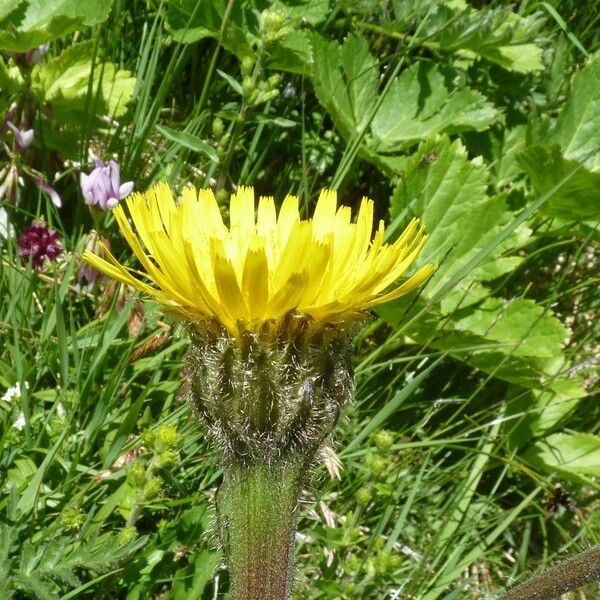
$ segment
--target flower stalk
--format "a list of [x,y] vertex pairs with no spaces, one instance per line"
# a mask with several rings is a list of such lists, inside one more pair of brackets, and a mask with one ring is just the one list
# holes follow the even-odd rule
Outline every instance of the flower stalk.
[[515,587],[504,594],[499,600],[551,600],[556,599],[589,583],[600,581],[600,544],[577,555],[558,563],[539,575]]
[[260,462],[247,465],[239,465],[228,467],[217,498],[218,518],[232,582],[232,600],[289,600],[292,590],[294,545],[298,499],[301,489],[305,466],[303,460],[285,460],[269,466]]

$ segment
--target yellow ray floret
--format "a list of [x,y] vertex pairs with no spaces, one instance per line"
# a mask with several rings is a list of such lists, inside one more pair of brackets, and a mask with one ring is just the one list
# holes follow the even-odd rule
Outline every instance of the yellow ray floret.
[[373,201],[363,198],[354,223],[348,206],[337,207],[336,192],[326,190],[321,193],[312,219],[301,220],[296,196],[286,197],[277,215],[274,198],[260,198],[256,208],[253,188],[241,187],[231,198],[229,228],[224,222],[212,191],[186,188],[177,203],[167,184],[158,184],[144,194],[134,194],[125,201],[129,218],[121,204],[114,209],[115,217],[124,236],[145,272],[149,284],[138,278],[139,272],[124,267],[104,248],[105,259],[86,251],[83,257],[96,269],[151,296],[171,310],[190,320],[217,319],[235,336],[242,330],[257,331],[265,321],[280,319],[291,312],[322,322],[337,322],[352,314],[409,293],[428,279],[436,269],[434,265],[426,264],[410,277],[398,281],[416,259],[427,238],[420,220],[414,218],[400,237],[393,244],[383,244],[384,228],[381,221],[373,237]]

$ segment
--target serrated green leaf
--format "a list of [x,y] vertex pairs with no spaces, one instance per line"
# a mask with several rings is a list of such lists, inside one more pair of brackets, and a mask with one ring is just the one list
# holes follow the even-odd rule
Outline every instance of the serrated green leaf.
[[[421,29],[421,41],[415,40],[416,45],[421,43],[426,46],[455,53],[460,56],[475,58],[480,57],[497,64],[506,69],[526,73],[542,70],[544,66],[542,59],[542,48],[535,42],[543,21],[539,12],[526,17],[516,14],[511,7],[474,9],[470,6],[462,7],[438,4],[435,9],[427,13],[428,17]],[[405,27],[404,21],[400,21],[399,27]]]
[[403,72],[394,83],[383,100],[372,122],[372,131],[374,139],[373,148],[379,152],[393,152],[399,150],[408,143],[414,143],[434,134],[443,132],[452,133],[469,130],[481,131],[485,129],[498,118],[498,111],[479,92],[467,88],[450,90],[450,72],[443,73],[441,67],[421,60]]
[[[532,389],[545,389],[557,372],[566,367],[561,352],[561,342],[567,337],[568,331],[553,314],[531,300],[519,299],[510,301],[489,297],[481,303],[463,309],[454,307],[454,312],[449,315],[442,315],[437,307],[426,304],[421,298],[411,306],[405,299],[379,307],[376,311],[393,324],[404,324],[404,333],[417,342],[427,344],[500,379]],[[417,319],[411,317],[416,314],[422,315]]]
[[356,129],[366,126],[366,117],[377,99],[378,65],[377,60],[370,54],[368,44],[363,38],[351,36],[341,48],[335,41],[330,41],[315,35],[313,39],[314,67],[314,81],[315,91],[319,100],[329,113],[342,136],[348,139]]
[[5,94],[16,93],[24,86],[24,80],[19,68],[14,65],[10,67],[6,64],[2,56],[0,56],[0,88]]
[[[544,213],[571,221],[595,220],[600,218],[600,173],[593,172],[582,167],[578,172],[567,181],[545,204],[542,209]],[[530,178],[536,195],[540,195],[551,189],[579,164],[577,160],[568,160],[564,158],[558,146],[554,146],[550,149],[540,145],[532,145],[518,153],[518,160],[520,165]]]
[[[455,73],[425,61],[417,62],[402,73],[387,90],[384,98],[378,98],[379,63],[371,54],[366,40],[357,36],[350,37],[341,48],[336,42],[313,36],[314,60],[313,81],[318,99],[328,112],[343,137],[348,140],[355,131],[361,131],[370,125],[372,134],[368,150],[383,153],[397,152],[407,145],[413,144],[432,134],[443,132],[454,133],[469,130],[484,130],[498,118],[498,111],[477,91],[464,87],[450,90]],[[376,103],[380,102],[370,124],[368,121]]]
[[573,80],[572,91],[557,120],[555,129],[547,142],[551,144],[559,144],[566,159],[581,162],[591,171],[600,171],[600,129],[597,125],[600,121],[600,59],[597,58],[576,74]]
[[475,311],[453,318],[453,324],[456,330],[464,331],[495,343],[506,346],[512,356],[543,358],[552,358],[560,355],[562,344],[567,337],[569,331],[543,307],[528,299],[517,299],[509,302],[498,298],[487,298]]
[[559,473],[564,476],[580,481],[580,476],[589,476],[596,477],[600,476],[600,438],[594,435],[585,433],[555,433],[536,443],[524,456],[527,460],[551,473]]
[[0,4],[0,49],[18,52],[23,52],[71,32],[89,27],[101,23],[107,19],[112,5],[112,0],[101,2],[94,0],[54,0],[50,3],[46,0],[24,0],[20,2],[13,3],[14,10],[10,10],[7,3]]
[[25,4],[25,0],[0,0],[0,21],[5,19],[12,13],[18,11],[16,10],[22,11]]
[[293,31],[278,40],[268,57],[267,63],[270,68],[286,71],[302,75],[308,75],[312,73],[312,67],[313,61],[311,44],[307,33],[303,31]]
[[523,415],[515,427],[513,420],[507,423],[510,445],[518,449],[529,444],[532,439],[544,435],[563,421],[568,415],[574,411],[586,393],[581,379],[574,377],[566,379],[557,379],[551,382],[544,390],[533,390],[524,396],[519,391],[519,398],[510,403],[511,414],[523,413]]
[[[423,292],[430,298],[451,278],[464,263],[485,247],[509,218],[504,198],[500,195],[488,197],[489,170],[480,159],[469,160],[466,149],[459,139],[451,143],[446,135],[423,142],[415,154],[406,161],[402,177],[391,199],[391,214],[394,224],[400,225],[407,222],[410,216],[417,215],[423,222],[430,237],[418,258],[417,267],[431,261],[440,266]],[[475,270],[458,287],[453,298],[447,298],[443,309],[445,313],[450,313],[460,300],[462,308],[466,306],[462,293],[471,288],[473,281],[483,281],[498,277],[514,268],[522,259],[515,256],[502,257],[503,253],[512,247],[522,245],[528,236],[528,229],[522,228],[492,252],[488,259]],[[470,299],[476,301],[482,297],[478,294]],[[498,258],[508,258],[502,262]]]
[[59,596],[55,593],[54,586],[51,586],[41,578],[31,574],[26,574],[16,573],[13,577],[13,581],[17,588],[27,593],[27,598],[34,598],[37,600],[58,600]]
[[[405,320],[407,335],[422,343],[427,343],[495,376],[527,387],[538,388],[558,370],[562,344],[569,333],[550,311],[528,299],[506,300],[492,297],[483,283],[497,278],[517,267],[523,260],[515,251],[527,242],[531,231],[522,224],[501,243],[490,247],[486,258],[439,299],[437,293],[448,285],[470,260],[487,249],[512,219],[502,195],[488,196],[489,168],[479,159],[469,160],[466,150],[459,140],[451,142],[445,135],[424,142],[416,153],[404,162],[404,171],[391,200],[392,231],[397,231],[413,215],[418,215],[423,221],[430,236],[417,261],[417,267],[429,261],[439,264],[438,270],[421,292],[421,298],[411,311],[411,298],[403,299],[382,308],[378,311],[394,323]],[[410,315],[417,314],[425,304],[425,297],[440,304],[430,304],[418,320],[412,322]]]
[[277,0],[270,3],[270,10],[280,11],[288,20],[294,23],[299,22],[306,23],[315,26],[325,21],[331,15],[331,4],[330,0],[296,0],[293,2]]

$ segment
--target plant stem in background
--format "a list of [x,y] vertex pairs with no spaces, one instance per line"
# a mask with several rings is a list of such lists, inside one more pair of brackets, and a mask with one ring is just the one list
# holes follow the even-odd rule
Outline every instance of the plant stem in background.
[[500,600],[552,600],[564,594],[575,590],[582,586],[593,582],[600,581],[600,544],[584,552],[555,565],[543,573],[508,591]]
[[234,465],[227,470],[217,500],[219,523],[231,574],[233,600],[288,600],[291,594],[293,567],[294,543],[298,498],[301,488],[304,463],[300,461],[286,461],[272,465],[254,463],[248,466]]

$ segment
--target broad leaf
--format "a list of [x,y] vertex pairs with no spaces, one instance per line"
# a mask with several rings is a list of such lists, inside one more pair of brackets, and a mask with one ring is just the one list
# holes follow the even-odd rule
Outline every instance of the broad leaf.
[[356,36],[351,37],[340,47],[337,42],[313,36],[314,72],[313,82],[318,99],[328,112],[342,136],[348,140],[355,131],[363,131],[370,123],[372,138],[367,143],[369,152],[387,153],[396,152],[419,141],[432,134],[444,132],[455,133],[462,131],[487,129],[499,116],[497,110],[477,91],[464,87],[457,87],[455,80],[457,73],[450,69],[444,69],[427,61],[420,61],[405,70],[387,89],[383,99],[378,96],[379,67],[378,62],[371,54],[366,40]]
[[[567,329],[546,309],[527,299],[507,300],[491,297],[486,283],[516,268],[523,260],[515,252],[528,241],[530,232],[524,225],[520,227],[502,243],[495,246],[494,241],[498,233],[512,218],[502,195],[488,196],[489,170],[480,159],[469,160],[466,150],[459,140],[452,142],[445,135],[423,143],[415,154],[404,162],[403,174],[390,202],[394,231],[399,231],[412,215],[418,215],[423,221],[430,237],[417,261],[417,267],[426,262],[438,263],[439,269],[421,292],[421,299],[411,308],[412,299],[402,299],[379,310],[392,323],[405,323],[406,333],[420,343],[428,343],[488,373],[526,387],[541,388],[560,366],[561,346],[568,334]],[[438,299],[438,291],[450,284],[463,265],[483,250],[488,250],[488,257],[462,279],[456,282],[450,292]]]
[[[115,64],[108,62],[94,65],[92,84],[90,89],[90,74],[92,70],[93,52],[93,41],[72,45],[53,60],[35,66],[32,72],[33,89],[41,103],[50,103],[54,117],[66,123],[75,122],[87,114],[106,115],[112,117],[118,117],[123,115],[132,96],[136,81],[129,71],[119,70]],[[88,97],[91,90],[92,98]]]
[[590,171],[600,171],[600,129],[597,125],[600,121],[600,59],[596,59],[574,76],[571,94],[557,120],[556,127],[548,142],[559,144],[566,159],[583,162]]
[[[542,211],[550,215],[563,218],[569,221],[586,220],[594,220],[600,218],[600,173],[589,171],[583,167],[563,185],[543,206]],[[552,188],[578,166],[578,161],[565,159],[561,153],[559,147],[555,146],[550,149],[540,145],[533,145],[520,152],[518,156],[520,164],[530,178],[536,195],[541,195]]]
[[8,3],[4,2],[0,4],[0,49],[23,52],[42,44],[53,40],[65,34],[101,23],[107,19],[112,5],[112,0],[100,2],[96,0],[54,0],[50,2],[46,0],[22,0]]
[[534,445],[524,456],[527,460],[551,473],[557,473],[577,481],[585,480],[585,476],[600,477],[600,438],[594,435],[585,433],[557,433],[547,437]]
[[336,126],[344,138],[349,139],[355,129],[366,127],[369,113],[377,99],[377,85],[379,73],[377,60],[371,55],[366,40],[355,36],[348,39],[342,48],[334,41],[328,41],[316,35],[313,39],[314,59],[314,85],[317,96],[332,118]]
[[399,150],[408,143],[415,143],[433,134],[442,132],[453,133],[469,130],[484,130],[499,117],[497,111],[478,91],[467,88],[457,88],[452,84],[453,72],[443,71],[439,66],[421,60],[403,72],[393,84],[383,100],[373,120],[372,129],[374,140],[374,148],[379,152],[391,152]]
[[558,426],[569,414],[575,410],[586,393],[582,380],[578,376],[553,380],[543,390],[533,390],[524,395],[519,389],[517,399],[510,402],[510,412],[514,415],[522,415],[517,424],[512,420],[506,423],[511,447],[521,448],[535,438],[547,433]]
[[244,10],[240,3],[234,3],[226,21],[225,16],[228,3],[223,0],[213,0],[209,2],[201,2],[197,0],[169,0],[166,16],[166,26],[177,42],[186,43],[192,43],[208,37],[216,39],[228,50],[240,58],[254,55],[250,42],[251,34],[248,32],[257,30],[257,17],[252,11]]
[[[452,142],[445,135],[423,143],[415,154],[406,161],[400,181],[393,194],[391,201],[391,215],[394,223],[405,224],[411,215],[417,215],[423,221],[429,238],[418,260],[418,266],[427,262],[436,262],[440,266],[424,292],[426,296],[433,297],[438,289],[450,279],[464,263],[485,247],[510,217],[504,197],[500,195],[488,196],[489,170],[480,159],[469,160],[465,148],[459,140]],[[507,240],[491,252],[487,260],[474,271],[458,287],[442,308],[446,312],[451,312],[458,301],[464,308],[466,299],[461,296],[471,287],[474,280],[483,281],[493,279],[515,268],[523,260],[514,255],[502,257],[503,253],[513,247],[522,245],[528,236],[528,230],[522,227]],[[479,300],[480,296],[470,299],[474,301]]]
[[[398,21],[396,25],[396,31],[402,32],[414,25],[409,15],[423,20],[419,29],[420,37],[413,42],[436,50],[448,51],[467,58],[483,58],[506,69],[524,73],[542,70],[544,66],[542,59],[542,48],[536,43],[542,21],[540,12],[525,18],[516,14],[511,7],[477,10],[471,7],[455,6],[445,3],[418,2],[416,7],[412,2],[399,2],[395,4]],[[407,7],[413,4],[412,13]]]

